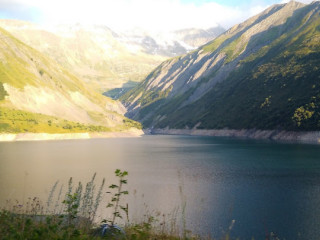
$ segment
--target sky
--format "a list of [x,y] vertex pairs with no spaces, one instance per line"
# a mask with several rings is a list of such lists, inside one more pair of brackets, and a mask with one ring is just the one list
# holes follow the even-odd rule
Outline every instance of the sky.
[[[34,22],[42,25],[71,24],[77,23],[86,24],[96,24],[108,26],[115,30],[126,30],[136,27],[148,30],[162,31],[165,30],[173,30],[187,28],[201,28],[205,29],[219,25],[227,29],[237,23],[239,23],[260,12],[271,5],[288,2],[288,0],[186,0],[49,0],[0,0],[0,18],[5,19],[16,19]],[[308,3],[312,2],[312,0],[300,0],[300,2]]]

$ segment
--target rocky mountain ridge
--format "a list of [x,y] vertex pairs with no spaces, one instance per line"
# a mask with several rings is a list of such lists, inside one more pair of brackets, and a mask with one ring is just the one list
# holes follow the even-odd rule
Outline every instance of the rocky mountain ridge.
[[[138,86],[124,95],[121,99],[128,109],[127,116],[140,121],[147,127],[193,128],[229,128],[233,129],[252,128],[272,129],[276,128],[317,130],[319,115],[318,109],[319,87],[319,67],[319,0],[307,5],[293,1],[285,4],[279,4],[271,7],[244,22],[233,27],[209,43],[190,53],[165,61],[157,68]],[[303,94],[299,93],[298,88]]]

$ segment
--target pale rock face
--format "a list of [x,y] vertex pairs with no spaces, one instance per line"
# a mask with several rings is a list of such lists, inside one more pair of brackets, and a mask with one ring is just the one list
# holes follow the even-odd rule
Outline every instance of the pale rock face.
[[100,112],[104,110],[99,106],[90,101],[90,100],[79,92],[69,92],[70,96],[71,96],[72,102],[79,106],[79,107],[88,111],[88,110],[93,111]]
[[115,101],[113,102],[106,102],[105,107],[106,110],[118,113],[118,114],[123,115],[125,114],[127,110],[126,109],[120,101]]
[[[23,89],[18,89],[13,87],[8,84],[4,84],[4,87],[9,96],[6,97],[6,100],[10,102],[15,108],[32,112],[55,116],[72,121],[80,122],[85,123],[93,123],[86,111],[77,104],[88,104],[88,101],[84,101],[80,102],[77,98],[75,102],[70,101],[67,97],[60,93],[51,89],[45,87],[41,88],[26,85]],[[74,96],[76,94],[70,94]]]

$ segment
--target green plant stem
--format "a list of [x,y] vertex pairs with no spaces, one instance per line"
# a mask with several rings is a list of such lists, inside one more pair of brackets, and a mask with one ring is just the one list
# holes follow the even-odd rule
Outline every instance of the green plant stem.
[[111,226],[114,226],[114,224],[116,217],[119,205],[119,202],[120,198],[119,198],[121,193],[122,183],[122,176],[120,179],[120,182],[118,190],[118,195],[114,211],[113,216],[112,223],[111,221]]

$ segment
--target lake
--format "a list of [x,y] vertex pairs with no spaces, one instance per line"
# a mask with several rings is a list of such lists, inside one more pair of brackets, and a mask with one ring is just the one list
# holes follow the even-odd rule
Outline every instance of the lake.
[[[118,168],[129,171],[128,181],[129,196],[127,198],[131,219],[139,219],[147,211],[158,211],[173,216],[177,212],[177,222],[186,219],[187,228],[196,233],[218,237],[228,230],[233,220],[234,224],[230,232],[232,236],[244,239],[265,239],[266,232],[274,232],[282,239],[318,239],[320,232],[320,145],[289,144],[261,141],[208,137],[152,135],[139,138],[123,138],[32,142],[12,142],[0,143],[0,204],[5,204],[5,199],[17,199],[21,201],[30,197],[38,196],[45,201],[54,183],[58,180],[66,185],[69,177],[73,177],[74,182],[80,181],[84,182],[89,181],[93,174],[97,173],[98,183],[104,176],[109,184],[115,182],[113,171]],[[185,217],[180,212],[186,202]]]

